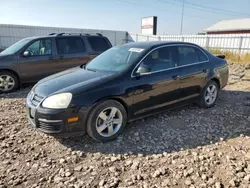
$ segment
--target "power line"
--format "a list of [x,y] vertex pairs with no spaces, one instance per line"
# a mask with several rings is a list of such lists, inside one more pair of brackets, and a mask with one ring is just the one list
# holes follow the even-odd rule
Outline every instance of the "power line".
[[[249,18],[250,14],[237,12],[229,10],[223,9],[207,6],[202,5],[200,4],[188,2],[186,0],[185,5],[185,7],[192,9],[200,10],[213,13],[220,14],[228,15],[233,16],[248,16]],[[174,5],[181,6],[182,2],[182,0],[171,0],[177,2],[179,3],[175,4],[172,2],[166,2],[166,0],[161,0],[165,2],[165,3],[169,3]]]
[[[138,7],[143,7],[150,9],[161,11],[166,13],[166,9],[157,8],[151,7],[153,6],[148,6],[144,4],[133,2],[125,0],[116,0],[122,2],[129,4],[135,5],[138,6],[137,8],[138,9]],[[184,16],[196,18],[198,19],[202,19],[211,20],[211,18],[207,17],[198,16],[186,15]],[[181,13],[171,12],[171,14],[182,15]],[[168,12],[170,12],[169,9]]]

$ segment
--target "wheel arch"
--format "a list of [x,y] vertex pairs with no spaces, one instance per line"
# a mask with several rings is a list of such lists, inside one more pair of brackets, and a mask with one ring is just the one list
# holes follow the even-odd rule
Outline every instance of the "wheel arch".
[[21,82],[20,78],[17,72],[11,69],[5,68],[2,69],[0,69],[0,72],[4,72],[5,71],[10,72],[16,76],[19,81],[19,85]]
[[217,82],[215,83],[217,83],[219,88],[221,88],[220,80],[217,78],[215,77],[210,80]]
[[113,100],[118,102],[123,106],[126,111],[127,115],[128,113],[128,106],[125,101],[120,98],[121,97],[113,96],[108,96],[110,97],[106,97],[96,101],[92,107],[91,109],[95,108],[93,107],[95,106],[101,102],[108,100]]

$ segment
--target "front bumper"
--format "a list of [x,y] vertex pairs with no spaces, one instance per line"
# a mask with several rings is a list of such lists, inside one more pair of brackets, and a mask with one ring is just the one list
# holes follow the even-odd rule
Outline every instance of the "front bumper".
[[[66,109],[60,110],[62,109],[48,109],[44,108],[39,105],[35,107],[27,98],[26,103],[28,120],[33,127],[44,133],[55,136],[65,137],[72,136],[81,135],[85,133],[85,123],[87,111],[84,108],[80,109],[74,108]],[[73,117],[79,117],[78,121],[74,122],[68,122],[68,119]]]

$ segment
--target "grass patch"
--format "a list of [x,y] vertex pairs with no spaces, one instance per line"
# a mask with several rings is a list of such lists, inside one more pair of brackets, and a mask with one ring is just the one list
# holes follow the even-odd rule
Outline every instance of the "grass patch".
[[221,54],[226,56],[226,59],[235,63],[250,64],[250,52],[242,52],[242,53],[225,50],[215,49],[209,49],[209,51],[213,54]]

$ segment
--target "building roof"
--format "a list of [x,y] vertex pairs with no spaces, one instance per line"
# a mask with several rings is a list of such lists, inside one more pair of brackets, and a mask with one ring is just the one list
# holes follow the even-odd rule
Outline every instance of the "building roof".
[[213,25],[209,27],[204,30],[205,32],[222,31],[239,31],[250,30],[250,18],[245,18],[247,19],[242,19],[228,20],[220,21]]

